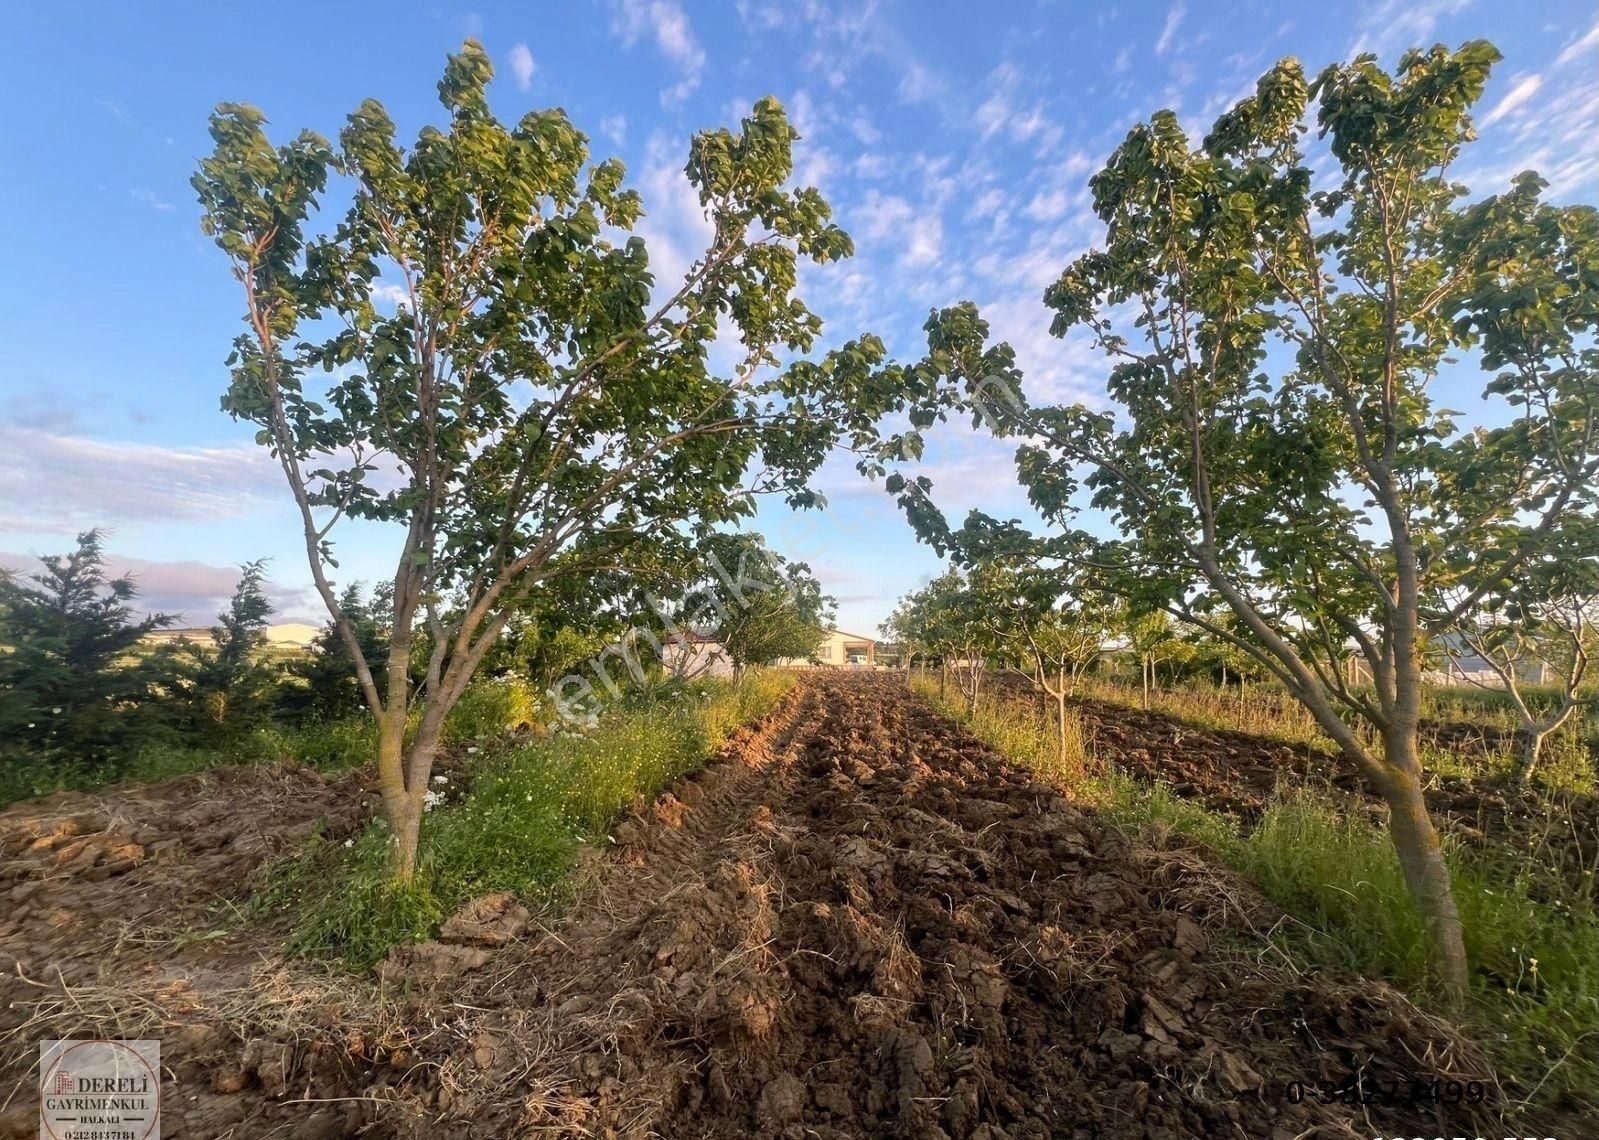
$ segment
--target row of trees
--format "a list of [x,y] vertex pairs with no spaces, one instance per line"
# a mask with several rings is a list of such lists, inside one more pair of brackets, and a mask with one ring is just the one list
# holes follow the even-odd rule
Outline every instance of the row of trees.
[[[1009,346],[990,343],[988,326],[970,303],[934,313],[927,330],[944,366],[913,406],[913,423],[969,412],[997,436],[1018,439],[1018,477],[1048,529],[1031,537],[1039,557],[1059,556],[1137,610],[1162,613],[1234,647],[1305,705],[1340,753],[1385,799],[1402,872],[1429,930],[1445,989],[1459,995],[1468,983],[1464,936],[1438,834],[1426,805],[1419,739],[1424,675],[1439,645],[1548,596],[1546,580],[1592,580],[1599,473],[1599,215],[1590,207],[1547,203],[1538,175],[1524,172],[1507,191],[1477,198],[1451,177],[1474,135],[1470,113],[1499,54],[1481,41],[1406,53],[1392,74],[1367,55],[1308,79],[1292,58],[1277,65],[1198,142],[1165,110],[1133,129],[1090,183],[1105,242],[1067,266],[1045,295],[1056,337],[1085,337],[1107,356],[1110,408],[1029,403]],[[889,483],[922,535],[967,563],[980,560],[980,536],[1004,529],[980,514],[953,532],[931,502],[929,479],[896,476]],[[1464,429],[1433,389],[1460,376],[1456,360],[1488,371],[1476,428]],[[1116,536],[1099,540],[1074,529],[1084,506],[1108,515]]]
[[174,624],[171,614],[134,615],[137,587],[130,576],[107,577],[101,533],[92,530],[80,536],[73,552],[42,559],[42,571],[26,577],[0,573],[0,751],[12,758],[47,759],[93,768],[109,767],[144,745],[181,739],[197,745],[216,744],[256,724],[269,713],[274,689],[273,669],[259,659],[256,647],[271,611],[264,592],[264,567],[258,562],[245,565],[232,600],[204,641],[181,640],[156,647],[145,644],[149,635]]
[[[130,575],[109,575],[100,531],[89,531],[70,553],[42,558],[40,572],[29,575],[0,574],[0,762],[60,769],[67,766],[108,777],[144,749],[154,746],[226,750],[263,724],[300,725],[366,714],[350,654],[338,625],[330,620],[305,652],[270,650],[265,636],[273,612],[262,560],[243,564],[234,592],[213,626],[190,637],[151,637],[175,625],[174,614],[136,613],[137,585]],[[661,645],[678,629],[722,643],[738,668],[814,653],[833,605],[804,563],[791,563],[768,550],[759,534],[714,534],[696,548],[688,566],[659,560],[646,578],[588,580],[586,592],[561,600],[548,593],[532,597],[510,619],[482,666],[485,674],[516,677],[543,691],[602,654],[611,639],[643,628]],[[390,584],[369,591],[357,582],[342,589],[337,600],[364,656],[386,655],[392,640]],[[403,678],[411,699],[427,681],[428,637],[423,630]],[[673,678],[672,660],[655,659],[638,679],[653,684]],[[740,589],[737,597],[725,597],[724,580]]]
[[[1135,128],[1090,185],[1106,242],[1068,266],[1046,294],[1056,336],[1083,335],[1107,353],[1111,409],[1028,403],[1014,358],[969,303],[933,313],[923,361],[891,365],[874,335],[813,357],[822,324],[793,292],[800,259],[829,263],[852,251],[816,190],[791,187],[793,131],[775,100],[761,100],[738,129],[697,134],[684,167],[712,234],[682,281],[657,282],[635,225],[643,206],[615,160],[589,164],[588,140],[557,110],[503,124],[488,106],[489,59],[471,41],[450,59],[438,90],[449,120],[402,147],[382,105],[363,102],[334,144],[311,131],[274,147],[257,109],[225,103],[211,119],[215,149],[195,177],[207,230],[231,262],[247,313],[223,409],[252,424],[280,464],[301,521],[310,569],[380,730],[379,775],[400,880],[413,872],[422,804],[444,716],[531,598],[579,598],[595,575],[630,574],[668,548],[750,515],[759,494],[820,506],[806,482],[836,443],[853,448],[926,538],[973,567],[999,542],[1030,571],[1015,595],[1038,647],[1033,664],[1059,687],[1066,658],[1046,649],[1050,577],[1058,600],[1080,581],[1140,614],[1160,612],[1231,647],[1295,696],[1389,804],[1396,849],[1451,991],[1465,987],[1464,941],[1447,869],[1424,798],[1418,736],[1423,676],[1431,647],[1551,568],[1593,558],[1599,461],[1599,222],[1592,208],[1549,204],[1536,174],[1478,200],[1452,179],[1496,51],[1484,42],[1406,54],[1392,75],[1367,55],[1308,80],[1295,60],[1277,65],[1196,144],[1168,111]],[[966,412],[998,436],[1019,439],[1018,474],[1047,529],[1034,535],[979,515],[955,533],[933,504],[929,479],[887,469],[919,458],[925,429]],[[387,649],[367,647],[331,579],[335,529],[349,517],[392,524],[403,539],[387,604]],[[1479,429],[1464,430],[1430,390],[1456,357],[1492,372]],[[1074,528],[1085,505],[1108,515],[1116,537],[1101,540]],[[339,218],[319,217],[330,179],[352,200]],[[392,313],[372,299],[386,285],[405,297]],[[714,342],[738,346],[731,364],[712,366]],[[402,684],[420,645],[424,684]],[[1351,645],[1364,663],[1361,682],[1344,669]],[[1334,181],[1316,187],[1311,163],[1328,163]]]

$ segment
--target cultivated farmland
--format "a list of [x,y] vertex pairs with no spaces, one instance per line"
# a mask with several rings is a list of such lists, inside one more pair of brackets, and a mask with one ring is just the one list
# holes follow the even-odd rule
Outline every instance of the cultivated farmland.
[[[680,73],[616,113],[633,71],[452,34],[433,102],[355,101],[341,123],[278,67],[239,69],[311,125],[288,130],[213,80],[173,74],[202,153],[180,175],[198,200],[199,242],[162,262],[225,314],[151,341],[119,309],[116,365],[195,340],[227,436],[193,436],[194,392],[175,381],[163,441],[108,445],[75,412],[18,402],[0,528],[27,536],[0,562],[0,1137],[1347,1140],[1362,1137],[1599,1137],[1599,33],[1495,13],[1359,14],[1356,47],[1265,56],[1264,25],[1175,3],[1137,67],[1121,45],[1096,79],[1011,55],[1087,33],[1050,4],[1036,15],[1055,36],[948,26],[941,5],[917,12],[973,58],[1001,49],[987,96],[935,77],[874,4],[855,22],[816,6],[738,5],[729,40],[770,43],[719,79],[798,70],[807,86],[752,100],[714,85],[689,15],[675,0],[606,4],[617,51],[655,50]],[[103,203],[30,270],[100,262],[76,231],[99,233]],[[835,61],[836,23],[893,97]],[[1474,28],[1484,20],[1515,41],[1517,70]],[[1456,42],[1398,47],[1447,19]],[[1220,94],[1187,90],[1202,55]],[[1098,40],[1115,48],[1117,11],[1099,14]],[[128,197],[163,214],[173,207],[137,184]]]

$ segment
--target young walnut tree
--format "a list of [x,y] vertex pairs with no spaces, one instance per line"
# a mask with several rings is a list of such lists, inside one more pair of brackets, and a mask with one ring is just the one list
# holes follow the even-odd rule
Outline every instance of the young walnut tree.
[[[1449,176],[1473,135],[1470,113],[1499,54],[1485,42],[1406,53],[1391,75],[1367,55],[1308,80],[1295,60],[1281,62],[1197,144],[1167,111],[1134,128],[1091,183],[1105,244],[1075,260],[1046,292],[1057,337],[1082,329],[1112,360],[1107,383],[1113,410],[988,402],[990,427],[1027,440],[1016,453],[1021,477],[1045,518],[1065,524],[1083,487],[1121,532],[1093,556],[1106,580],[1139,604],[1159,608],[1249,655],[1307,707],[1341,754],[1384,797],[1403,875],[1429,930],[1444,991],[1459,996],[1468,982],[1462,927],[1439,838],[1424,801],[1418,731],[1429,646],[1538,559],[1559,558],[1570,521],[1593,515],[1599,471],[1599,219],[1591,207],[1548,204],[1539,177],[1525,172],[1504,192],[1475,201]],[[933,315],[929,333],[952,348],[943,406],[968,403],[996,373],[968,366],[997,359],[977,312],[968,304]],[[1462,430],[1431,389],[1449,367],[1460,380],[1471,363],[1491,372],[1479,428]],[[1325,189],[1315,189],[1303,123],[1314,113],[1331,168]],[[1352,646],[1371,682],[1357,685],[1344,666]]]
[[[692,140],[686,170],[713,233],[681,283],[655,280],[642,238],[629,234],[645,208],[615,159],[589,164],[588,140],[560,110],[534,111],[503,124],[489,107],[490,60],[471,41],[449,59],[438,92],[449,121],[402,147],[384,106],[367,100],[350,116],[336,146],[309,130],[275,147],[256,108],[223,103],[210,120],[215,147],[195,177],[207,232],[227,255],[245,296],[247,331],[235,341],[224,411],[260,426],[256,439],[278,459],[298,512],[315,586],[338,628],[379,729],[378,768],[384,812],[394,834],[394,875],[405,881],[415,868],[423,801],[445,718],[520,603],[558,577],[626,566],[629,546],[674,527],[712,527],[751,515],[755,493],[779,493],[801,507],[820,500],[805,484],[841,433],[865,433],[887,404],[881,342],[870,335],[809,361],[821,323],[793,293],[799,259],[833,262],[852,250],[815,189],[788,189],[795,135],[776,100],[762,99],[738,131],[708,130]],[[398,544],[385,659],[370,660],[339,600],[332,536],[348,518],[390,526]],[[724,372],[710,364],[713,340],[735,341],[737,361]],[[422,629],[427,653],[422,683],[412,686],[407,669]],[[323,217],[319,204],[335,190],[353,196],[340,217]]]

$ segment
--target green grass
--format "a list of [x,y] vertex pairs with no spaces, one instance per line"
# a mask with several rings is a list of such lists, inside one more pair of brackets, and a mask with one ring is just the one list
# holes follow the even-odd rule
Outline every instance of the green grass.
[[441,919],[466,900],[489,891],[512,890],[532,900],[556,895],[583,843],[605,843],[610,825],[637,797],[652,798],[664,786],[705,763],[735,727],[764,715],[795,682],[794,674],[773,671],[748,675],[740,686],[711,682],[677,688],[652,700],[619,708],[587,734],[560,733],[490,754],[477,766],[466,798],[430,810],[424,820],[418,873],[408,887],[396,891],[388,875],[389,832],[381,820],[375,821],[347,847],[319,841],[276,870],[259,898],[262,906],[290,910],[295,928],[289,947],[297,953],[340,955],[356,967],[374,964],[396,943],[430,937]]
[[[1157,823],[1203,842],[1297,921],[1279,926],[1270,937],[1289,960],[1305,967],[1329,967],[1394,981],[1424,1005],[1432,1003],[1426,939],[1385,828],[1340,800],[1303,791],[1289,792],[1271,804],[1253,828],[1176,795],[1165,785],[1148,785],[1113,771],[1067,784],[1068,791],[1109,811],[1120,826],[1133,833]],[[1445,844],[1466,932],[1473,982],[1465,1021],[1492,1056],[1506,1084],[1532,1105],[1599,1104],[1599,916],[1591,897],[1538,864],[1541,849],[1519,850],[1509,841],[1482,852]],[[976,718],[964,718],[958,701],[937,702],[936,684],[913,686],[1002,752],[1054,779],[1058,773],[1036,762],[1038,726],[1022,724],[1014,701],[1000,710],[980,706]]]

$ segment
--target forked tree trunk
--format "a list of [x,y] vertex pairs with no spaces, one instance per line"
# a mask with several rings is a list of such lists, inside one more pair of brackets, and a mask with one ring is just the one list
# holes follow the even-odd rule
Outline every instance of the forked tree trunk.
[[1514,779],[1517,784],[1529,783],[1541,760],[1543,747],[1549,733],[1548,730],[1541,730],[1536,726],[1530,726],[1523,724],[1516,734],[1516,744],[1517,766]]
[[1518,766],[1514,779],[1519,784],[1526,784],[1530,781],[1542,758],[1543,749],[1549,737],[1562,728],[1576,710],[1577,702],[1569,696],[1558,712],[1542,721],[1523,716],[1516,737]]

